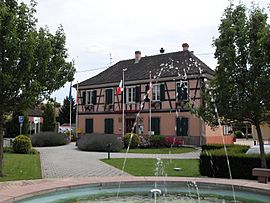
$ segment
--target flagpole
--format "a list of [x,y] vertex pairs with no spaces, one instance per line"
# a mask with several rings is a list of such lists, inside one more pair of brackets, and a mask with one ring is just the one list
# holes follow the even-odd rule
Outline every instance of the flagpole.
[[152,88],[151,74],[151,70],[149,73],[149,76],[150,82],[149,87],[149,92],[151,92],[151,94],[147,96],[149,96],[149,126],[150,130],[148,131],[150,131],[150,135],[152,135],[151,124],[151,113],[152,115],[151,109],[152,95],[153,94],[152,89],[150,89],[151,88]]
[[78,129],[79,115],[78,113],[79,109],[79,104],[78,100],[79,102],[78,93],[78,82],[77,80],[77,85],[76,100],[77,105],[76,110],[76,138],[78,138]]
[[71,122],[72,116],[72,98],[71,94],[72,88],[72,82],[70,85],[70,94],[69,98],[70,104],[70,127],[69,136],[71,141],[71,128],[72,130],[71,125],[72,120]]
[[123,104],[122,111],[122,135],[124,139],[125,131],[125,120],[124,116],[125,112],[125,98],[126,94],[125,96],[125,90],[124,92],[125,88],[124,77],[124,73],[127,69],[126,68],[122,70],[123,72],[123,77],[122,75],[123,79],[123,92],[122,90],[123,97],[123,101],[121,102],[123,102],[122,106]]

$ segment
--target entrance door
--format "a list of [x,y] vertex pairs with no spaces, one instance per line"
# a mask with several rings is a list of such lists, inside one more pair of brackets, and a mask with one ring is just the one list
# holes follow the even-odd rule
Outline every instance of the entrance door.
[[[135,118],[127,118],[129,119],[125,119],[125,133],[129,133],[132,132],[132,128],[134,124],[135,120]],[[136,127],[134,131],[136,134]]]

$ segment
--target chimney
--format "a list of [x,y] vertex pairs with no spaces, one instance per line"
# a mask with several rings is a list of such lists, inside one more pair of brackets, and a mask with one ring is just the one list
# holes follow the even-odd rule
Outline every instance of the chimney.
[[165,51],[165,49],[163,48],[162,49],[161,47],[160,52],[162,55]]
[[183,43],[182,45],[183,51],[188,51],[189,47],[188,43]]
[[135,51],[135,63],[139,63],[139,62],[141,59],[141,52],[139,51]]

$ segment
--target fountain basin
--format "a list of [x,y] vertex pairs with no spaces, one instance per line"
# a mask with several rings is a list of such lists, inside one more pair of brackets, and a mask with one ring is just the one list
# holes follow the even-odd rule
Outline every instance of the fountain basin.
[[[232,181],[236,190],[236,199],[245,198],[251,202],[269,202],[270,196],[270,184],[260,184],[254,181],[240,180],[235,180],[231,181],[227,179],[194,178],[172,177],[102,177],[104,178],[97,177],[93,178],[80,178],[58,179],[48,179],[32,181],[22,181],[0,184],[0,202],[5,203],[9,202],[28,203],[39,202],[37,203],[48,202],[58,202],[55,200],[65,198],[63,202],[79,197],[104,195],[105,194],[116,198],[120,178],[121,180],[120,198],[122,194],[128,194],[129,197],[133,195],[147,196],[154,185],[156,181],[158,189],[162,190],[162,193],[175,194],[185,196],[191,191],[191,196],[194,196],[196,201],[196,192],[192,186],[194,182],[196,183],[201,197],[208,196],[210,194],[215,197],[227,197],[224,199],[232,199],[231,185]],[[122,200],[125,202],[128,200]]]

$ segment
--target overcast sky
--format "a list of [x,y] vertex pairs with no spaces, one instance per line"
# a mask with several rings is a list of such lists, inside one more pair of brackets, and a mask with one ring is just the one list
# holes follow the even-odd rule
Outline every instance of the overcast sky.
[[[70,59],[74,59],[77,71],[74,82],[79,81],[80,82],[95,75],[105,69],[97,70],[94,69],[107,68],[111,60],[114,64],[120,60],[134,58],[134,50],[140,50],[143,56],[157,54],[162,46],[166,53],[171,52],[180,51],[182,42],[186,42],[190,45],[190,49],[203,61],[214,70],[216,62],[213,56],[214,50],[212,46],[213,38],[218,36],[217,28],[224,10],[229,4],[229,0],[138,0],[134,1],[128,0],[37,0],[37,11],[38,25],[44,27],[46,24],[53,33],[61,23],[63,25],[67,39],[66,44]],[[56,97],[57,101],[62,103],[64,97],[69,94],[69,83],[65,87],[55,92],[52,96]],[[267,7],[268,0],[255,0],[262,7]],[[243,0],[244,4],[249,4],[251,0]],[[73,97],[76,93],[73,89]],[[112,60],[109,59],[111,54]]]

